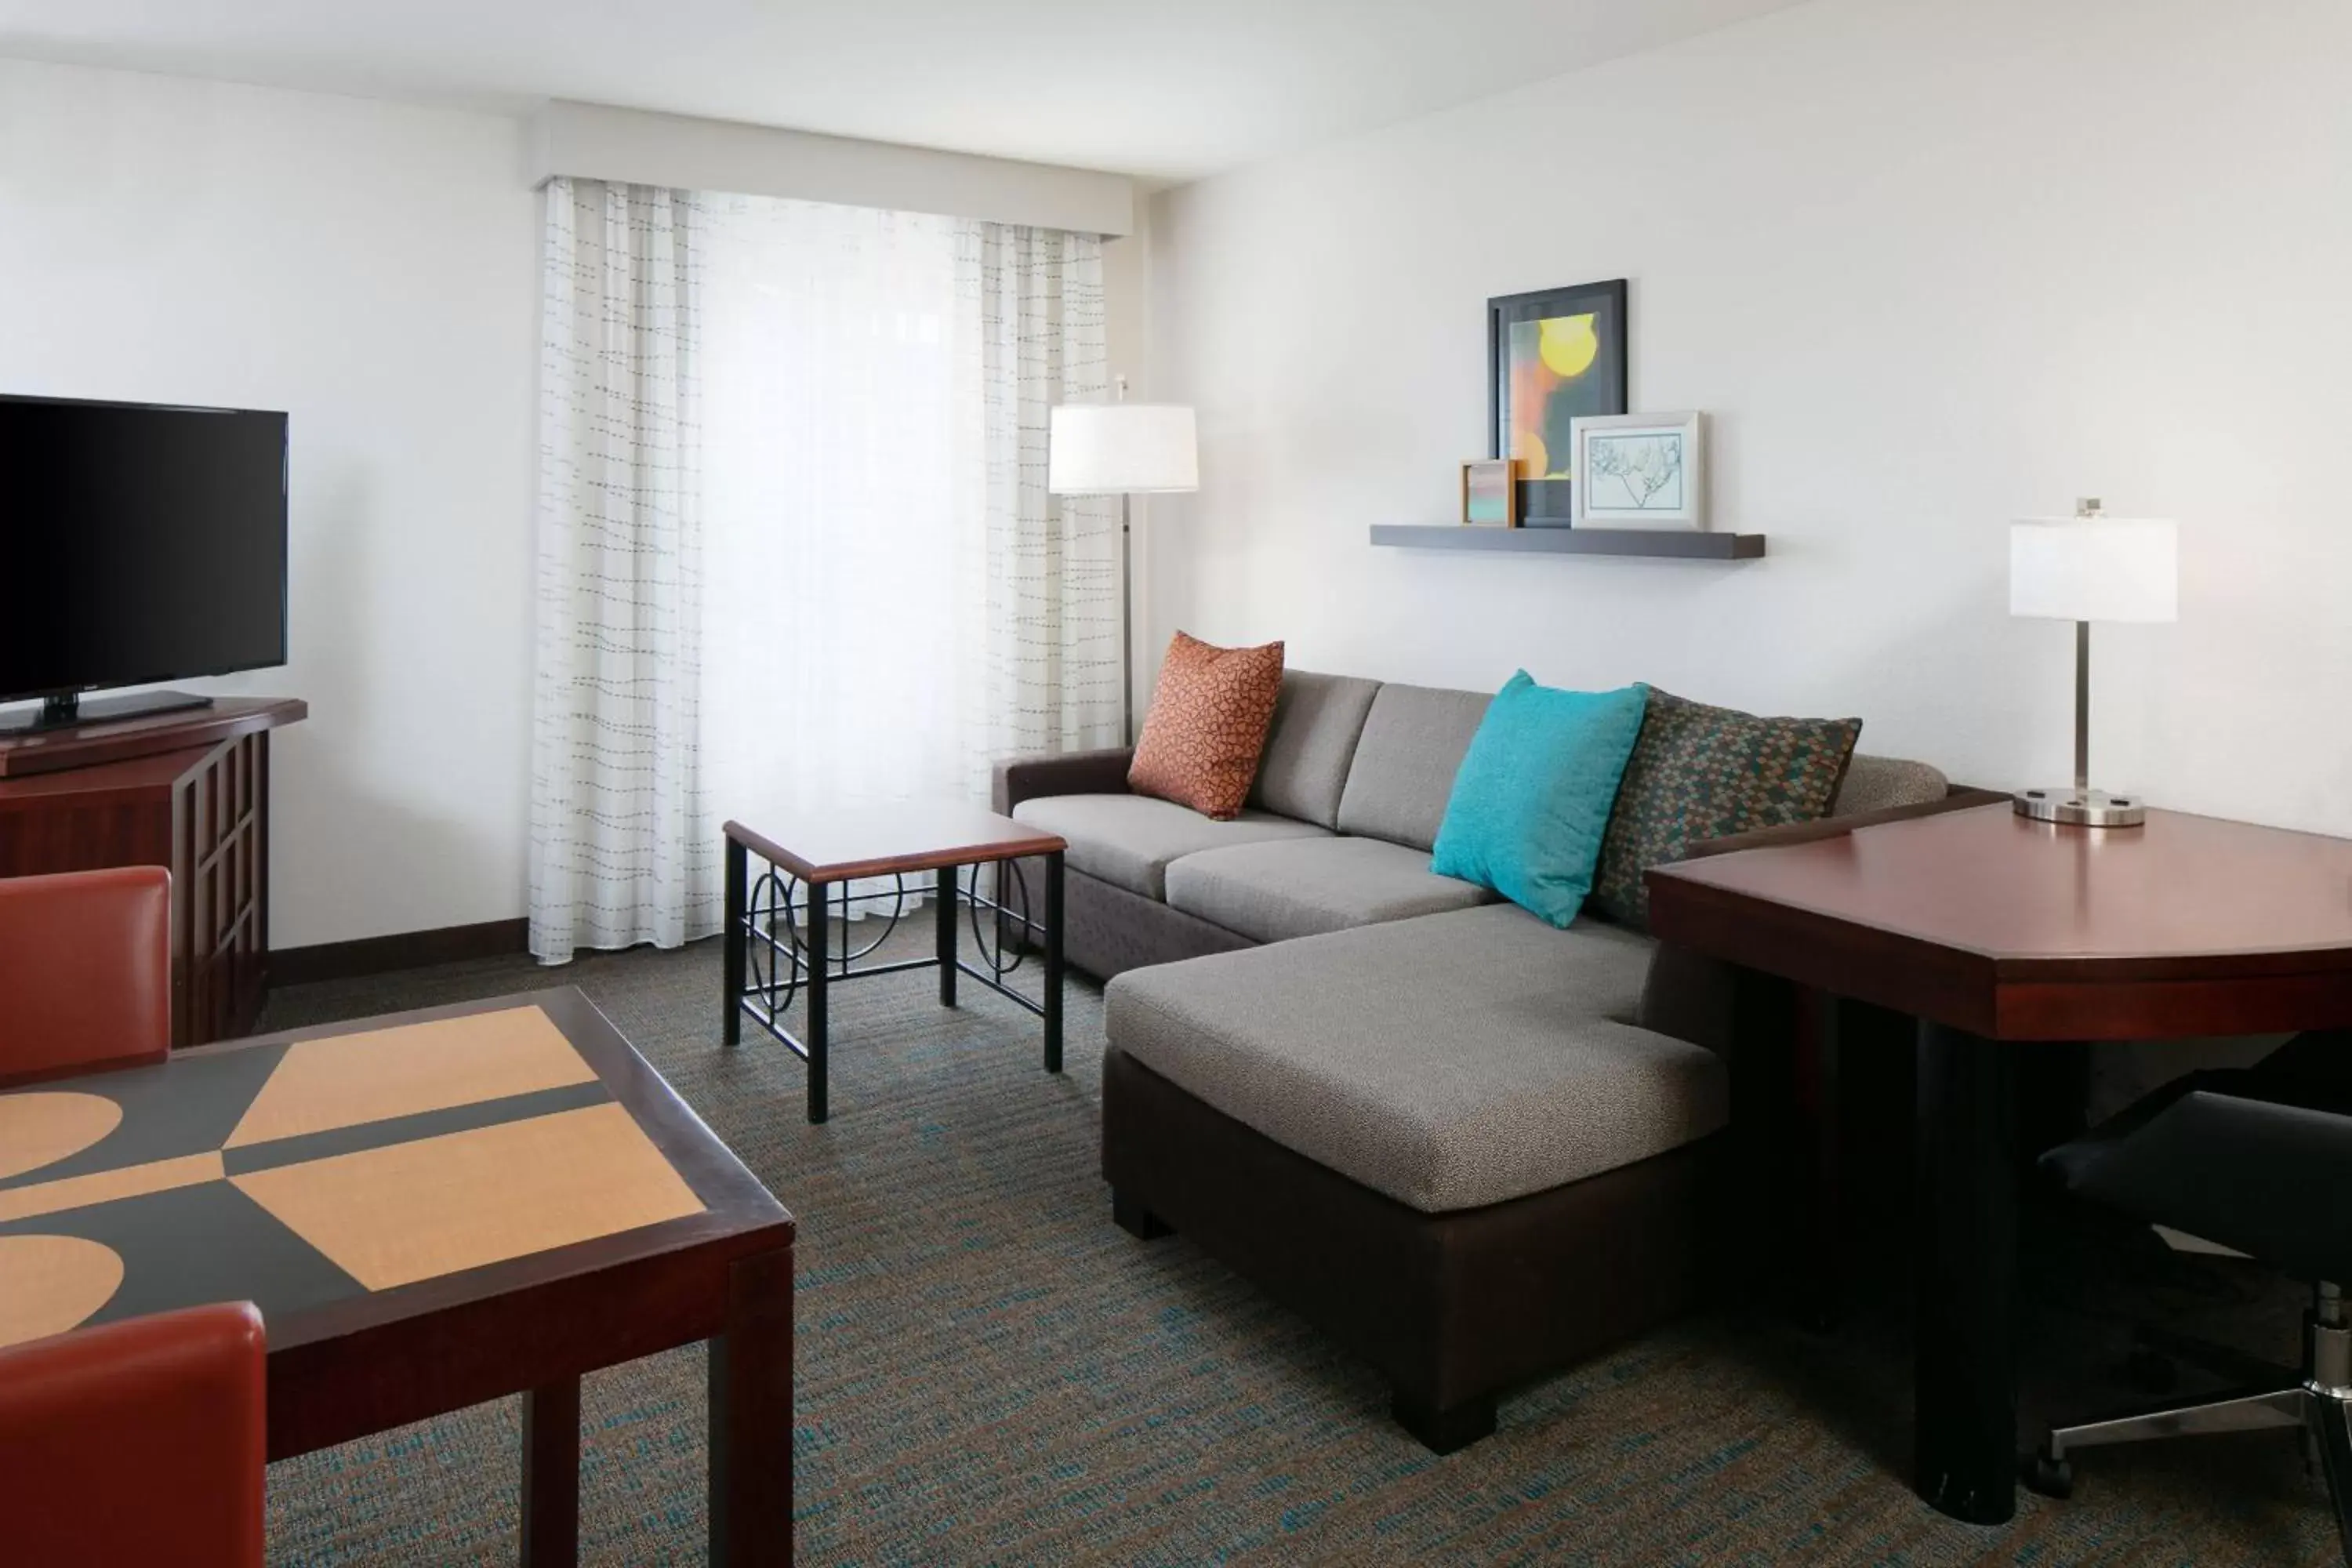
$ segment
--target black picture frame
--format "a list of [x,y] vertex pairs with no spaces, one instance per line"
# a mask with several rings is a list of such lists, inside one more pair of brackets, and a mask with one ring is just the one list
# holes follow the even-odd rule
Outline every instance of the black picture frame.
[[[1509,330],[1515,323],[1587,314],[1592,315],[1598,345],[1588,377],[1593,377],[1591,393],[1574,412],[1579,415],[1624,414],[1630,411],[1630,318],[1628,280],[1618,279],[1491,298],[1487,302],[1487,368],[1489,456],[1497,458],[1514,455],[1510,449],[1510,366],[1507,362]],[[1571,527],[1573,479],[1536,478],[1518,480],[1520,527]],[[1565,451],[1565,428],[1556,434]]]

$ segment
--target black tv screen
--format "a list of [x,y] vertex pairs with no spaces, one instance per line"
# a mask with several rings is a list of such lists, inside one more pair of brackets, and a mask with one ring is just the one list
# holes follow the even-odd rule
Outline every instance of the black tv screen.
[[236,671],[281,664],[286,658],[287,415],[279,413],[0,396],[0,700]]

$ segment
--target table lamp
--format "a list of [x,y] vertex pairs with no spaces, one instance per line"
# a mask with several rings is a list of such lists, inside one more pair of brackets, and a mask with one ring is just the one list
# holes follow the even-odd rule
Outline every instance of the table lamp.
[[2014,521],[2011,531],[2011,616],[2071,620],[2076,624],[2074,773],[2073,786],[2026,789],[2012,795],[2016,813],[2040,820],[2094,827],[2130,826],[2145,822],[2146,804],[2136,796],[2113,795],[2092,787],[2088,780],[2090,622],[2172,622],[2178,618],[2177,529],[2170,521],[2118,519],[2106,516],[2096,499],[2085,499],[2072,519],[2030,519]]
[[1121,578],[1120,666],[1122,698],[1122,743],[1132,743],[1135,738],[1131,676],[1131,497],[1139,494],[1191,492],[1198,489],[1196,427],[1193,408],[1184,405],[1124,402],[1125,377],[1118,381],[1119,401],[1099,404],[1070,404],[1055,406],[1049,413],[1048,492],[1057,495],[1119,495],[1121,501],[1120,574]]

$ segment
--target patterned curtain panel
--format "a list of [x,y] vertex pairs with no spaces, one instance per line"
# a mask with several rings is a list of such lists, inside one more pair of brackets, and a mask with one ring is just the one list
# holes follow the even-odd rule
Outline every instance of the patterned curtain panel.
[[691,193],[558,178],[547,186],[543,289],[537,636],[530,874],[531,952],[544,963],[567,962],[576,947],[672,946],[715,930],[719,864],[699,783],[702,570],[699,293],[706,228],[702,199]]
[[971,776],[982,790],[996,758],[1121,743],[1118,502],[1113,498],[1055,498],[1045,492],[1048,412],[1057,403],[1103,400],[1108,390],[1100,238],[1025,226],[971,222],[959,225],[957,272],[961,360],[980,452],[971,500],[978,504],[986,555],[986,617],[979,631],[986,723],[975,731]]

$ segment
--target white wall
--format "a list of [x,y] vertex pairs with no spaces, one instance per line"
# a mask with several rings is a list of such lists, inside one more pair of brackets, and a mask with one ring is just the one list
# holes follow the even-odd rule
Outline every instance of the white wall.
[[[2060,780],[2070,769],[2070,628],[2005,616],[2005,521],[2101,494],[2114,511],[2182,521],[2181,622],[2096,631],[2095,773],[2181,807],[2352,833],[2352,8],[2336,0],[1824,0],[1742,26],[1167,194],[1152,209],[1153,392],[1201,405],[1204,492],[1156,508],[1151,646],[1179,625],[1222,641],[1286,637],[1296,666],[1490,688],[1523,663],[1541,680],[1590,687],[1644,679],[1691,697],[1772,711],[1864,714],[1865,750],[1923,756],[1986,784]],[[1453,521],[1460,459],[1485,455],[1484,300],[1490,295],[1617,276],[1632,279],[1633,405],[1712,411],[1717,527],[1770,534],[1770,558],[1747,565],[1475,557],[1370,548],[1369,523]]]
[[[538,219],[515,121],[457,112],[156,77],[0,61],[0,391],[257,406],[291,414],[290,660],[287,668],[194,686],[307,698],[312,717],[274,740],[273,945],[285,947],[512,917],[523,911],[529,776]],[[0,559],[0,598],[24,591]]]

